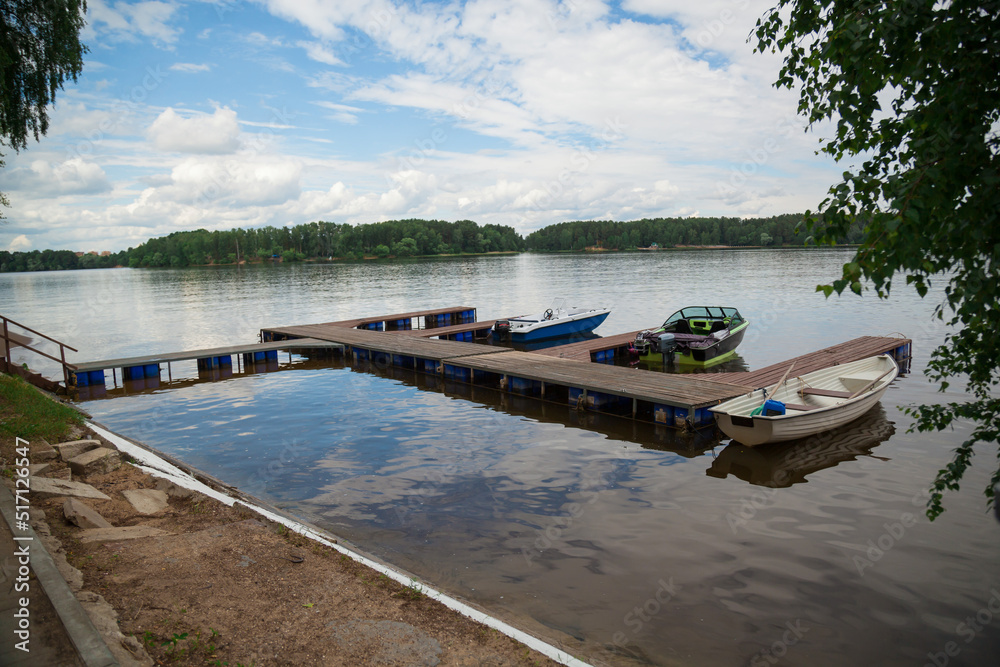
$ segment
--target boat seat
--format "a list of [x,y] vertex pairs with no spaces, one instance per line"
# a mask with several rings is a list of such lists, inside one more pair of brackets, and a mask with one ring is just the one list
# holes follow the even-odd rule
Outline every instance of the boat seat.
[[720,331],[727,330],[728,328],[725,322],[717,320],[713,322],[710,333],[714,333]]
[[817,407],[808,405],[791,403],[784,403],[786,410],[803,411],[808,411],[812,410],[817,409]]
[[821,389],[819,388],[805,387],[798,392],[803,395],[812,395],[839,398],[849,398],[853,395],[851,392],[834,390]]

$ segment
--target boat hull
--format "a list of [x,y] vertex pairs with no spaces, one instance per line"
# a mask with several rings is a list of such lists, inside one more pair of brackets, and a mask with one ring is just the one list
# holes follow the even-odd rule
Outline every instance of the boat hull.
[[683,365],[710,365],[714,363],[720,363],[734,354],[736,349],[742,341],[749,323],[745,323],[743,326],[726,338],[707,348],[693,348],[675,355],[676,362]]
[[[673,355],[675,363],[688,366],[710,366],[725,361],[735,354],[736,348],[740,345],[749,326],[749,322],[745,321],[739,327],[735,328],[731,334],[717,343],[708,347],[679,350]],[[658,362],[662,356],[659,352],[650,352],[640,356],[641,360],[648,362]]]
[[[790,380],[780,388],[770,387],[723,403],[711,409],[715,414],[718,427],[728,436],[739,443],[749,446],[800,439],[830,430],[849,423],[861,417],[877,404],[898,372],[895,362],[887,355],[845,364]],[[784,415],[752,415],[752,410],[763,403],[765,390],[772,399],[791,405],[796,405],[809,409],[788,409]],[[853,398],[848,396],[867,380],[875,380],[877,375],[882,375],[870,389]],[[820,396],[813,398],[811,392],[817,390],[839,392],[846,396],[834,397]],[[810,399],[803,398],[803,391],[809,393]]]
[[598,312],[598,313],[576,319],[566,318],[549,322],[542,322],[525,331],[512,329],[510,333],[511,339],[515,342],[533,342],[556,338],[561,338],[590,332],[604,322],[610,312]]

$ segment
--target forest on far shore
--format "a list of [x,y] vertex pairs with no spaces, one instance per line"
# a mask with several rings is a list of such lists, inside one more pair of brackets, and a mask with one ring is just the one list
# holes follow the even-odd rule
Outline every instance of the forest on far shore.
[[[799,228],[802,214],[787,214],[766,218],[658,218],[621,222],[602,220],[564,222],[544,227],[523,237],[511,227],[491,224],[483,225],[467,220],[453,222],[413,219],[353,225],[322,221],[287,227],[264,227],[244,229],[183,231],[148,240],[138,246],[114,253],[79,253],[67,250],[53,250],[18,252],[0,251],[0,271],[9,272],[124,267],[137,268],[178,267],[259,262],[323,261],[527,251],[548,252],[599,250],[631,250],[650,247],[671,248],[679,246],[801,246],[807,242],[808,234]],[[851,243],[861,234],[860,224],[842,242]]]

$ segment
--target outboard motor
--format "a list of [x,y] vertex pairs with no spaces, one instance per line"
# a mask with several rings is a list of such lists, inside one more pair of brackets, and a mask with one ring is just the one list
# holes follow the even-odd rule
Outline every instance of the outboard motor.
[[511,326],[509,320],[497,320],[493,326],[493,330],[499,340],[507,340],[510,336]]
[[657,347],[662,356],[662,360],[665,366],[672,366],[674,361],[674,353],[677,347],[677,343],[673,334],[669,333],[664,333],[659,335],[657,343]]
[[658,341],[658,351],[662,354],[673,354],[676,349],[677,345],[674,334],[668,333],[659,334]]

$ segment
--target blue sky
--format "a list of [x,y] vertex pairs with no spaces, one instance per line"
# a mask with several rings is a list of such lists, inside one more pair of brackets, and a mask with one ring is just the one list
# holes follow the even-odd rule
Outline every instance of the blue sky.
[[430,2],[293,0],[116,2],[89,0],[84,74],[57,94],[48,135],[19,154],[7,151],[0,187],[12,202],[0,231],[0,249],[119,250],[177,230],[298,224],[320,219],[357,224],[412,217],[508,224],[523,232],[566,220],[708,215],[763,216],[813,209],[842,170],[815,153],[823,127],[806,134],[793,93],[772,88],[781,60],[774,54],[754,54],[746,39],[770,1],[561,0],[480,0],[473,2]]

